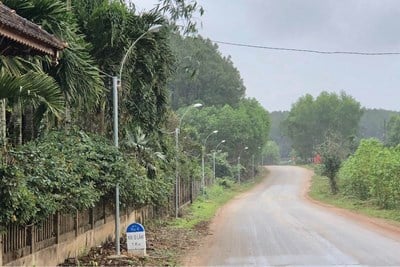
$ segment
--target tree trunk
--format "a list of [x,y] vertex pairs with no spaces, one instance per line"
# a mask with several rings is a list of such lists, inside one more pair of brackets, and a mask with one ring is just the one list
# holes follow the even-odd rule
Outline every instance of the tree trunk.
[[30,141],[34,139],[36,135],[35,131],[36,129],[34,122],[33,116],[34,110],[32,105],[28,105],[25,109],[24,111],[23,122],[23,138],[24,142]]
[[15,111],[16,119],[15,129],[16,145],[21,145],[23,141],[22,138],[22,103],[20,102],[18,102],[15,107]]
[[72,120],[71,115],[70,97],[69,96],[66,92],[65,95],[65,116],[64,125],[64,129],[68,131],[70,128]]
[[1,99],[0,102],[0,138],[1,146],[6,147],[7,143],[6,136],[6,99]]
[[338,193],[338,189],[337,184],[334,176],[333,178],[329,177],[329,178],[330,185],[331,191],[331,193],[335,195],[336,194]]

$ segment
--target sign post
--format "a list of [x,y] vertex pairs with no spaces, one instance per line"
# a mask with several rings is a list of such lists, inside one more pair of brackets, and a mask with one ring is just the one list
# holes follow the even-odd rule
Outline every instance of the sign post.
[[146,254],[146,243],[145,232],[144,228],[141,224],[137,223],[133,223],[128,226],[126,235],[127,237],[127,245],[128,253],[132,255],[139,256],[145,256]]

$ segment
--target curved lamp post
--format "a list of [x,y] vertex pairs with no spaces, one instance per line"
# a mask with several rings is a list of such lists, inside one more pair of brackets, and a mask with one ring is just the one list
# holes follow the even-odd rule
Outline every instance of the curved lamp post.
[[202,178],[201,185],[203,193],[204,195],[205,183],[205,168],[204,164],[205,164],[204,160],[206,148],[206,143],[208,138],[213,134],[219,133],[218,132],[218,130],[215,130],[209,134],[205,139],[203,143],[202,152]]
[[[117,148],[119,147],[118,132],[118,93],[117,89],[118,83],[118,78],[119,78],[121,87],[122,85],[122,74],[124,65],[129,54],[132,50],[136,43],[141,39],[148,33],[157,32],[161,29],[162,25],[153,25],[145,32],[140,35],[131,45],[127,50],[120,64],[119,77],[114,76],[112,77],[113,85],[113,134],[114,144]],[[117,182],[115,190],[115,232],[116,254],[120,256],[120,215],[119,206],[120,202],[119,197],[119,183]]]
[[216,177],[215,158],[217,149],[221,144],[226,142],[226,140],[222,140],[221,142],[217,144],[213,153],[213,178],[215,182]]
[[240,156],[243,151],[248,149],[247,145],[244,149],[239,152],[238,159],[238,181],[239,185],[241,182],[241,178],[240,174],[241,176],[240,163]]
[[176,176],[175,183],[175,217],[178,218],[179,204],[179,154],[179,136],[181,124],[184,117],[191,109],[192,108],[197,108],[202,107],[202,103],[197,103],[188,107],[181,117],[178,125],[175,129],[175,138],[176,152],[175,159],[176,163],[175,176]]

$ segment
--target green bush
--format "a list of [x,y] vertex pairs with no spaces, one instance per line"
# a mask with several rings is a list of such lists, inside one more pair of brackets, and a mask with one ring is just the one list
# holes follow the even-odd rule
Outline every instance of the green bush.
[[165,173],[160,168],[160,174],[152,178],[147,177],[147,169],[141,165],[135,157],[127,157],[107,140],[101,137],[87,134],[78,130],[66,131],[54,131],[42,138],[12,150],[6,155],[10,164],[1,163],[0,168],[0,225],[6,225],[13,221],[22,224],[39,221],[58,211],[67,212],[86,209],[91,207],[102,198],[112,198],[114,194],[114,189],[117,182],[120,184],[121,202],[126,205],[142,206],[148,204],[158,204],[166,201],[171,191],[171,180],[165,178]]
[[369,139],[367,140],[362,140],[355,154],[348,159],[344,164],[339,173],[340,183],[343,188],[343,193],[347,195],[353,196],[362,200],[372,200],[377,203],[380,207],[387,208],[399,208],[400,200],[400,148],[386,147],[376,139]]

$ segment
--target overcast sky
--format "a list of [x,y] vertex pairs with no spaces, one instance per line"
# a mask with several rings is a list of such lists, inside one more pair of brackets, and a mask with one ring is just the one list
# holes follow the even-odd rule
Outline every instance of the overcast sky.
[[[198,32],[203,36],[215,41],[221,41],[263,46],[333,51],[388,52],[400,52],[400,0],[196,0],[205,10],[205,14],[197,20],[201,26]],[[316,97],[321,91],[338,92],[343,91],[352,96],[364,106],[368,108],[381,108],[400,111],[400,55],[381,56],[327,55],[238,47],[219,44],[219,49],[224,56],[230,55],[235,66],[239,71],[246,87],[247,97],[255,97],[268,111],[290,110],[291,106],[299,97],[309,93]],[[133,0],[139,12],[154,7],[155,0]]]

